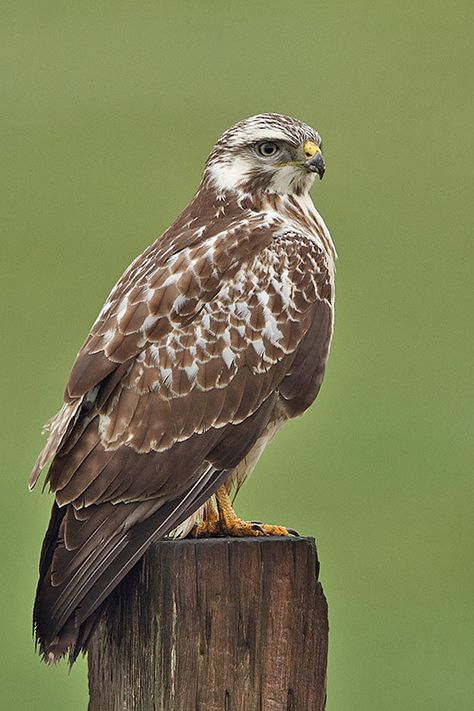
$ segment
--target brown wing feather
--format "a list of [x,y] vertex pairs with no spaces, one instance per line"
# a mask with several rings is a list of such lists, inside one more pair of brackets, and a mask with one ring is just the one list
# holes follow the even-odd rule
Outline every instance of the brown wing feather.
[[111,292],[104,308],[92,328],[91,333],[74,362],[66,389],[66,400],[81,397],[113,371],[117,363],[123,363],[135,357],[146,345],[161,339],[174,329],[190,321],[203,305],[213,299],[221,286],[224,275],[230,279],[244,259],[250,258],[271,241],[273,234],[256,216],[243,224],[242,214],[219,219],[176,235],[176,226],[172,227],[131,265]]
[[47,658],[59,658],[70,648],[72,662],[82,649],[76,643],[77,637],[83,634],[82,626],[141,556],[152,542],[180,524],[211,496],[214,491],[225,481],[229,473],[225,466],[234,467],[244,454],[250,449],[269,420],[274,405],[275,393],[256,413],[239,425],[230,425],[222,430],[219,445],[208,452],[208,459],[194,475],[194,480],[180,496],[170,500],[155,498],[149,501],[115,504],[108,503],[94,504],[78,510],[72,505],[61,508],[54,504],[50,528],[45,540],[40,568],[40,578],[34,613],[36,632],[42,654]]

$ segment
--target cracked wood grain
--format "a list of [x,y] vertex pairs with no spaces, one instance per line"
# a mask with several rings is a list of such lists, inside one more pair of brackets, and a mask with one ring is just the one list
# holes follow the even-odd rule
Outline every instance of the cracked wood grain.
[[319,567],[313,538],[223,538],[158,542],[112,595],[96,630],[89,649],[89,711],[322,711],[325,707],[328,634],[327,605],[317,576]]

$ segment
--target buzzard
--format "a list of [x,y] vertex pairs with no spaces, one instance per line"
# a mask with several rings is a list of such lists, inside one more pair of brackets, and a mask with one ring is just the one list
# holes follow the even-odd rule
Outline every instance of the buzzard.
[[323,379],[333,328],[335,250],[331,238],[308,193],[316,176],[323,177],[322,141],[316,130],[293,118],[277,114],[261,114],[240,122],[225,132],[212,149],[195,196],[167,231],[133,261],[113,289],[72,366],[61,411],[49,422],[49,438],[31,474],[29,485],[33,489],[42,468],[51,460],[46,480],[55,498],[41,553],[34,617],[35,635],[43,658],[52,663],[68,653],[71,664],[86,646],[103,602],[153,542],[166,536],[205,535],[289,535],[286,528],[240,521],[230,504],[229,493],[238,489],[250,474],[264,448],[286,420],[302,414],[316,398]]

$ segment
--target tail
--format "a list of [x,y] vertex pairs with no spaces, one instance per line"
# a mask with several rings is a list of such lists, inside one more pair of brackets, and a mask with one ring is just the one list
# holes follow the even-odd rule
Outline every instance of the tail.
[[208,466],[190,489],[174,500],[165,502],[158,500],[116,504],[106,503],[79,509],[70,504],[63,507],[54,504],[48,529],[42,547],[39,570],[40,575],[35,600],[33,618],[36,643],[45,662],[54,663],[69,652],[70,665],[75,661],[80,652],[84,652],[100,614],[102,603],[143,555],[150,545],[180,525],[200,507],[228,477],[229,472]]

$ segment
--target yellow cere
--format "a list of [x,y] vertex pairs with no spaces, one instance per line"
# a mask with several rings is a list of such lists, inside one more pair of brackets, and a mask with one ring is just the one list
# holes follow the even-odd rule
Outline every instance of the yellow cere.
[[307,140],[304,144],[304,151],[305,155],[308,159],[313,157],[316,154],[320,152],[320,148],[312,141],[311,140]]

